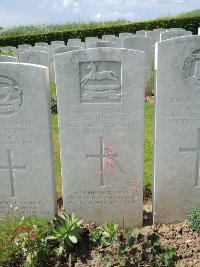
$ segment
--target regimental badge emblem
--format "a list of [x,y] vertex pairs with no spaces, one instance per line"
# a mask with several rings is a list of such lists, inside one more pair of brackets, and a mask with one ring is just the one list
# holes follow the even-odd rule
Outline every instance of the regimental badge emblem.
[[200,50],[196,50],[198,51],[193,52],[193,54],[186,59],[184,64],[183,71],[183,75],[184,79],[187,84],[191,89],[196,91],[200,91]]
[[80,64],[80,72],[81,102],[86,103],[117,103],[121,102],[121,94],[122,96],[121,87],[121,63],[117,62],[89,62]]
[[14,114],[19,110],[22,105],[23,99],[23,95],[22,91],[16,81],[15,81],[8,77],[4,76],[0,76],[0,116],[8,116]]

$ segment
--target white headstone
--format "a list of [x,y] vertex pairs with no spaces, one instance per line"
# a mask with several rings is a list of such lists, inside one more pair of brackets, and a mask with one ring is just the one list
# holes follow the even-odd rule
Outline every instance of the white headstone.
[[165,32],[176,31],[185,31],[185,29],[181,28],[170,28],[165,30],[167,31]]
[[29,51],[29,47],[28,49],[21,48],[18,48],[17,51],[18,55],[19,53],[28,52]]
[[86,42],[93,40],[99,40],[99,38],[97,37],[86,37],[85,39],[85,43]]
[[75,47],[75,46],[80,48],[85,49],[85,45],[86,47],[85,42],[81,42],[81,41],[82,40],[78,41],[71,39],[69,39],[67,45],[69,47]]
[[200,35],[200,28],[198,28],[198,35]]
[[38,51],[47,52],[48,48],[44,46],[32,46],[34,47],[30,47],[29,50],[30,51]]
[[35,64],[49,67],[49,56],[47,52],[45,52],[33,50],[33,51],[24,52],[19,54],[19,61],[25,63]]
[[138,30],[137,32],[136,30],[136,35],[141,36],[145,36],[145,33],[148,31],[146,30]]
[[97,38],[99,37],[86,37],[85,40],[85,47],[88,48],[88,46],[90,43],[94,43],[98,41],[100,41],[102,40]]
[[145,87],[145,94],[146,96],[150,96],[152,95],[152,91],[150,87],[148,85],[151,74],[151,67],[153,63],[152,52],[152,40],[150,37],[138,36],[133,36],[135,37],[124,38],[123,41],[123,48],[138,50],[145,52],[145,82],[146,80]]
[[0,62],[17,62],[17,58],[12,56],[0,55]]
[[154,153],[154,191],[153,195],[154,211],[154,223],[170,223],[185,220],[188,213],[195,207],[200,207],[200,121],[199,117],[200,89],[200,36],[189,36],[185,37],[176,38],[157,43],[156,64],[156,80],[155,103],[155,130]]
[[163,41],[169,39],[180,37],[190,35],[192,35],[192,32],[188,31],[172,30],[174,31],[162,32],[160,34],[160,41]]
[[123,38],[127,38],[132,36],[133,34],[134,33],[126,32],[122,32],[124,33],[119,33],[119,37]]
[[87,48],[91,48],[106,47],[117,47],[117,43],[112,42],[108,41],[99,41],[97,42],[93,42],[88,44],[87,47]]
[[50,97],[48,94],[49,84],[48,73],[47,68],[44,67],[18,63],[0,63],[0,137],[0,143],[1,147],[0,154],[0,218],[6,219],[27,216],[36,216],[41,217],[54,218],[56,210],[56,195],[54,174],[53,147],[51,120]]
[[62,41],[62,43],[58,44],[60,43],[56,43],[48,46],[49,58],[49,67],[50,75],[50,79],[51,83],[53,81],[55,81],[55,77],[54,62],[54,49],[59,47],[63,47],[65,45]]
[[35,46],[43,46],[48,48],[48,43],[42,42],[37,42],[36,41]]
[[145,36],[153,38],[152,39],[154,44],[155,44],[155,43],[160,41],[160,36],[161,32],[165,32],[167,30],[163,29],[156,29],[152,31],[147,31],[145,34]]
[[108,36],[104,38],[106,42],[107,41],[116,43],[118,48],[122,48],[122,44],[123,38],[116,36],[111,37],[113,36]]
[[144,52],[114,48],[97,48],[75,51],[55,56],[56,79],[59,118],[61,153],[64,207],[67,213],[74,212],[86,222],[95,222],[99,224],[111,220],[124,227],[141,226],[143,219],[142,213],[143,207],[143,155],[144,87]]
[[81,39],[77,38],[70,38],[72,39],[68,39],[67,44],[69,46],[71,46],[75,43],[81,43]]
[[65,42],[63,41],[59,41],[55,40],[57,41],[53,41],[52,40],[51,45],[61,45],[59,46],[64,45],[65,45]]
[[60,53],[68,52],[81,49],[81,47],[77,46],[64,46],[66,47],[63,46],[61,47],[54,48],[54,56]]
[[29,44],[21,44],[23,45],[18,45],[18,48],[21,49],[25,49],[30,50],[28,49],[32,46]]
[[[102,35],[102,40],[105,41],[106,41],[110,38],[117,37],[114,35]],[[108,39],[107,40],[107,38],[108,38]]]

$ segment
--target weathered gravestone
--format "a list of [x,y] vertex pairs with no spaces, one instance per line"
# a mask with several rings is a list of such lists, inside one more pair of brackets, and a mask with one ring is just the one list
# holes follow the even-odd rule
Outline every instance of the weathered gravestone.
[[35,66],[27,64],[13,63],[0,63],[0,158],[0,215],[1,219],[11,217],[34,216],[53,218],[55,216],[56,208],[55,185],[53,165],[53,148],[52,143],[50,99],[48,92],[49,82],[47,68],[40,66]]
[[52,45],[61,45],[59,46],[65,45],[65,42],[64,41],[54,40],[56,41],[52,41],[51,44]]
[[48,48],[48,43],[42,42],[37,42],[36,41],[35,46],[43,46]]
[[21,49],[25,49],[30,50],[28,49],[32,46],[29,44],[21,44],[23,45],[18,45],[18,48]]
[[[102,40],[105,41],[106,41],[110,38],[117,37],[114,35],[102,35]],[[107,38],[108,38],[108,39],[107,40]]]
[[87,47],[87,48],[91,48],[104,47],[117,47],[117,43],[108,41],[104,41],[100,40],[102,41],[93,42],[88,44]]
[[119,33],[119,37],[123,38],[127,38],[132,36],[133,34],[129,32],[122,32],[124,33]]
[[151,75],[151,67],[153,63],[152,52],[152,45],[153,43],[151,38],[150,37],[138,36],[133,36],[135,37],[124,38],[123,41],[123,48],[138,50],[145,52],[145,95],[147,96],[151,96],[152,94],[152,89],[149,85],[149,83]]
[[136,35],[141,36],[145,36],[145,35],[147,31],[148,30],[138,30],[137,32],[136,30]]
[[85,47],[88,48],[88,45],[91,43],[97,43],[95,42],[100,41],[102,40],[97,37],[86,37],[85,40]]
[[167,223],[184,220],[189,212],[194,208],[200,206],[200,136],[200,73],[200,36],[187,36],[173,39],[161,42],[157,44],[156,65],[155,120],[154,166],[154,196],[153,200],[154,212],[154,223]]
[[57,92],[61,149],[61,153],[64,207],[67,213],[73,211],[87,222],[95,222],[99,224],[111,220],[125,227],[142,225],[143,218],[142,214],[143,208],[143,143],[144,101],[144,52],[114,48],[97,48],[93,49],[75,51],[55,56],[55,61]]
[[50,79],[51,83],[53,81],[55,81],[55,77],[54,62],[54,49],[56,48],[65,46],[65,43],[62,41],[54,41],[53,44],[49,45],[48,49],[49,55],[49,63],[50,75]]
[[176,31],[185,31],[185,29],[181,28],[170,28],[165,30],[167,31],[165,32]]
[[0,55],[0,62],[17,62],[17,57],[2,55]]
[[69,46],[73,46],[75,42],[76,43],[81,43],[81,39],[77,38],[70,38],[72,39],[68,39],[67,44]]
[[69,51],[78,50],[82,48],[78,46],[64,46],[66,47],[63,46],[61,47],[54,48],[54,56],[60,53],[71,52]]
[[38,51],[36,50],[32,50],[34,51],[22,52],[24,53],[19,53],[19,61],[25,63],[35,64],[49,67],[49,56],[47,52]]
[[111,42],[116,43],[118,48],[122,48],[122,44],[123,38],[116,36],[106,35],[108,36],[104,36],[104,41],[108,41]]
[[163,41],[169,39],[180,37],[185,36],[192,35],[192,32],[191,31],[179,30],[174,30],[170,31],[162,32],[160,34],[160,41]]
[[48,48],[44,46],[32,46],[34,47],[30,47],[29,50],[30,51],[38,51],[47,52],[48,50]]

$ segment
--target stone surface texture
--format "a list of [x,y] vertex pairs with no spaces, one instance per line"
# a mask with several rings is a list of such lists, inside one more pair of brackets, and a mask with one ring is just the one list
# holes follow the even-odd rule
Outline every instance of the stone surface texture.
[[124,227],[141,226],[143,219],[143,150],[144,142],[143,138],[144,106],[144,52],[114,48],[97,48],[93,49],[82,50],[56,55],[55,61],[58,105],[61,151],[64,208],[67,213],[74,212],[86,222],[95,222],[99,224],[110,221],[115,222]]
[[200,75],[199,58],[200,60],[200,36],[187,36],[164,41],[156,44],[156,67],[155,113],[154,162],[154,175],[153,196],[154,218],[154,223],[170,223],[184,220],[189,212],[196,207],[200,207],[200,176],[199,172],[200,160],[200,85],[199,79]]
[[0,63],[0,92],[1,96],[0,107],[0,147],[0,210],[0,219],[4,218],[8,220],[14,217],[33,216],[54,218],[56,210],[56,195],[54,171],[53,148],[51,121],[50,96],[48,71],[46,67],[17,63]]
[[0,62],[17,62],[17,57],[2,55],[0,55]]
[[148,86],[148,82],[150,78],[151,72],[151,67],[153,63],[152,52],[152,47],[153,41],[152,43],[152,38],[143,36],[133,36],[135,37],[124,38],[123,41],[123,48],[137,50],[145,52],[145,82],[146,80],[145,89],[145,96],[151,96],[152,94],[151,88]]
[[49,54],[46,52],[34,50],[33,51],[23,52],[24,53],[19,53],[19,61],[25,63],[35,64],[49,67]]

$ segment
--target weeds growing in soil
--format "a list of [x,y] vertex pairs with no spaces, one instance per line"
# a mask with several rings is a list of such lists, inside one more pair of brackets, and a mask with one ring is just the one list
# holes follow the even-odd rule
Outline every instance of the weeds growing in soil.
[[193,231],[198,233],[199,235],[200,233],[200,208],[197,208],[193,210],[192,211],[187,217],[189,226]]
[[[174,266],[176,253],[172,247],[161,247],[159,240],[159,236],[153,233],[146,236],[142,235],[138,229],[126,230],[119,229],[117,224],[109,221],[101,226],[91,228],[91,226],[82,227],[82,220],[78,219],[73,212],[72,215],[67,215],[61,214],[54,222],[50,223],[46,220],[33,218],[34,217],[8,223],[0,226],[0,266],[5,267],[21,266],[25,267],[42,266],[55,266],[56,263],[64,263],[68,266],[74,266],[75,262],[82,257],[81,252],[90,247],[87,257],[83,257],[85,261],[89,260],[99,266],[121,266],[142,266],[142,265],[159,267],[164,266],[169,267]],[[94,253],[90,253],[93,249]]]

